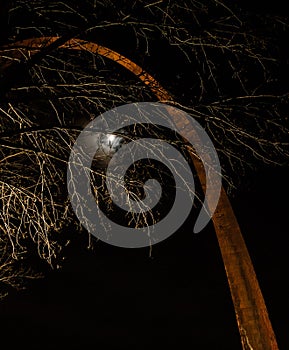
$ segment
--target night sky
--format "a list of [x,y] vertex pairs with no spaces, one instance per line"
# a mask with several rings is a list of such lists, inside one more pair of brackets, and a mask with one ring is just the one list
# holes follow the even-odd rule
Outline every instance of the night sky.
[[[178,232],[152,248],[132,249],[117,248],[101,242],[95,243],[92,251],[87,248],[87,235],[77,235],[73,227],[69,227],[67,235],[71,235],[71,243],[67,249],[62,269],[52,271],[46,268],[46,278],[31,282],[26,290],[20,292],[12,291],[7,298],[0,302],[1,346],[13,349],[25,348],[34,349],[123,349],[176,348],[234,350],[242,349],[230,293],[214,229],[211,223],[199,234],[192,233],[196,213],[192,213]],[[280,350],[289,349],[289,286],[287,282],[289,275],[288,233],[289,221],[288,210],[289,186],[289,167],[259,165],[255,169],[247,172],[237,188],[231,195],[231,202],[252,259]],[[243,5],[257,12],[283,14],[282,2],[274,2],[270,6],[263,3],[246,1]]]
[[[169,239],[153,247],[151,258],[148,249],[131,250],[118,248],[99,242],[93,252],[86,250],[83,240],[75,240],[63,270],[51,272],[44,280],[35,281],[29,289],[23,292],[11,294],[0,306],[1,314],[2,343],[15,349],[25,345],[32,349],[67,348],[77,349],[88,346],[104,349],[131,349],[137,347],[143,349],[154,346],[162,347],[175,346],[182,347],[189,346],[194,349],[241,349],[239,336],[225,274],[215,234],[211,225],[198,235],[192,234],[192,217],[189,217],[184,226]],[[232,202],[251,256],[267,306],[280,349],[287,349],[289,345],[288,331],[289,315],[289,290],[287,280],[289,273],[288,238],[288,216],[286,202],[281,198],[289,198],[288,170],[264,169],[250,179],[250,185],[239,192]]]

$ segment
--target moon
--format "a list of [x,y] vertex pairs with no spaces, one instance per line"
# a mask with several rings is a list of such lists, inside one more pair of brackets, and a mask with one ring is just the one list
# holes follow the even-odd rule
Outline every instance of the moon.
[[124,142],[124,138],[120,136],[112,134],[97,134],[96,133],[94,142],[97,144],[97,150],[94,157],[94,165],[97,167],[106,167],[113,156],[119,149],[123,143]]

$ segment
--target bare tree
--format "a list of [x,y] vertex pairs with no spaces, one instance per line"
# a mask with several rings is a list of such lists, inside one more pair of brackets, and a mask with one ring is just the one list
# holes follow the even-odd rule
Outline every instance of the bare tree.
[[[179,1],[135,1],[83,1],[80,6],[77,1],[50,2],[39,0],[32,1],[18,0],[9,8],[10,24],[10,35],[1,52],[2,77],[0,115],[0,157],[1,211],[0,218],[2,253],[0,276],[2,282],[17,287],[24,275],[31,276],[30,270],[19,266],[18,262],[28,255],[28,246],[36,250],[39,256],[53,266],[58,264],[61,251],[67,240],[62,234],[63,228],[71,223],[78,225],[68,203],[65,182],[66,166],[71,146],[82,127],[97,115],[111,108],[125,103],[143,101],[155,101],[158,86],[146,79],[140,80],[97,50],[85,48],[86,43],[96,41],[130,57],[140,66],[155,76],[169,91],[174,101],[202,124],[213,139],[221,157],[227,189],[234,189],[240,173],[250,166],[256,166],[256,161],[273,165],[288,164],[288,118],[287,114],[288,92],[280,82],[285,74],[282,64],[282,57],[278,50],[276,39],[289,28],[282,18],[257,18],[253,26],[249,14],[242,14],[235,6],[213,0],[198,2],[193,0]],[[162,70],[161,62],[166,56],[175,61],[169,73]],[[97,167],[94,174],[103,180],[103,171]],[[101,198],[110,211],[109,200],[105,194]],[[73,40],[79,40],[76,46],[81,49],[73,49]]]

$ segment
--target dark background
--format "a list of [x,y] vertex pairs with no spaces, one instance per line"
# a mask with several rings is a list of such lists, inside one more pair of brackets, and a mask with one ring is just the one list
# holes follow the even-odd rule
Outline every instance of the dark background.
[[[34,349],[66,348],[75,349],[91,347],[102,349],[144,349],[158,347],[188,347],[194,349],[242,349],[230,295],[217,241],[212,225],[198,235],[192,234],[193,214],[181,229],[167,240],[153,247],[151,254],[148,249],[129,250],[113,247],[98,241],[93,251],[86,250],[87,240],[82,237],[74,240],[68,252],[68,257],[62,270],[49,272],[45,279],[33,282],[28,290],[18,293],[11,293],[0,305],[1,346],[16,349],[20,347]],[[279,167],[273,168],[265,167],[248,175],[232,199],[232,204],[253,261],[280,349],[289,349],[289,289],[287,281],[289,276],[288,227],[289,169]],[[244,1],[242,5],[259,13],[284,14],[286,3],[280,0],[272,2]]]
[[[68,348],[76,349],[91,346],[103,349],[131,349],[136,347],[142,349],[154,346],[190,347],[194,349],[241,349],[239,336],[230,295],[215,233],[211,225],[198,235],[192,234],[192,217],[189,217],[185,225],[169,239],[153,247],[151,258],[148,249],[129,250],[113,247],[100,242],[96,245],[94,252],[86,250],[84,240],[75,240],[63,270],[51,272],[44,280],[36,281],[27,291],[12,294],[0,304],[0,317],[2,344],[16,349],[20,346],[27,346],[31,349]],[[238,192],[232,203],[253,261],[280,349],[289,349],[288,329],[289,319],[289,290],[287,280],[289,275],[288,238],[288,207],[286,203],[289,193],[288,179],[289,171],[285,169],[264,169],[250,179],[249,185]]]

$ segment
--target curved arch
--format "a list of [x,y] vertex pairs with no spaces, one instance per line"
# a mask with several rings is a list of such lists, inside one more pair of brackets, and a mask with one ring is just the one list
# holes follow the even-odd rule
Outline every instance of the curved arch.
[[[132,73],[146,85],[147,85],[157,98],[161,101],[173,101],[172,97],[159,83],[156,79],[155,79],[138,65],[129,59],[115,51],[103,46],[99,45],[95,43],[79,39],[71,39],[58,47],[64,49],[87,51],[96,54],[100,55],[113,61],[119,64],[128,70]],[[36,52],[44,48],[43,43],[46,47],[56,42],[61,37],[38,37],[40,38],[27,39],[17,42],[6,47],[6,48],[13,49],[17,52],[18,49],[34,49],[33,52]]]
[[[224,188],[222,188],[218,206],[212,218],[223,260],[234,306],[243,349],[270,350],[278,350],[278,346],[265,303],[254,269],[253,265],[239,226],[233,210]],[[172,96],[149,74],[134,62],[122,55],[106,47],[79,39],[71,39],[58,46],[62,48],[76,50],[83,50],[97,54],[107,58],[119,64],[131,72],[150,88],[160,102],[168,101],[173,102]],[[21,48],[26,49],[30,56],[32,48],[34,53],[56,42],[60,37],[42,37],[23,40],[5,47],[5,48],[15,50],[14,58],[21,54],[17,50]],[[200,160],[191,153],[192,159],[204,192],[206,191],[206,178],[204,168]],[[171,117],[177,125],[184,127],[182,120],[179,116],[175,115]],[[188,129],[188,133],[193,131]]]

